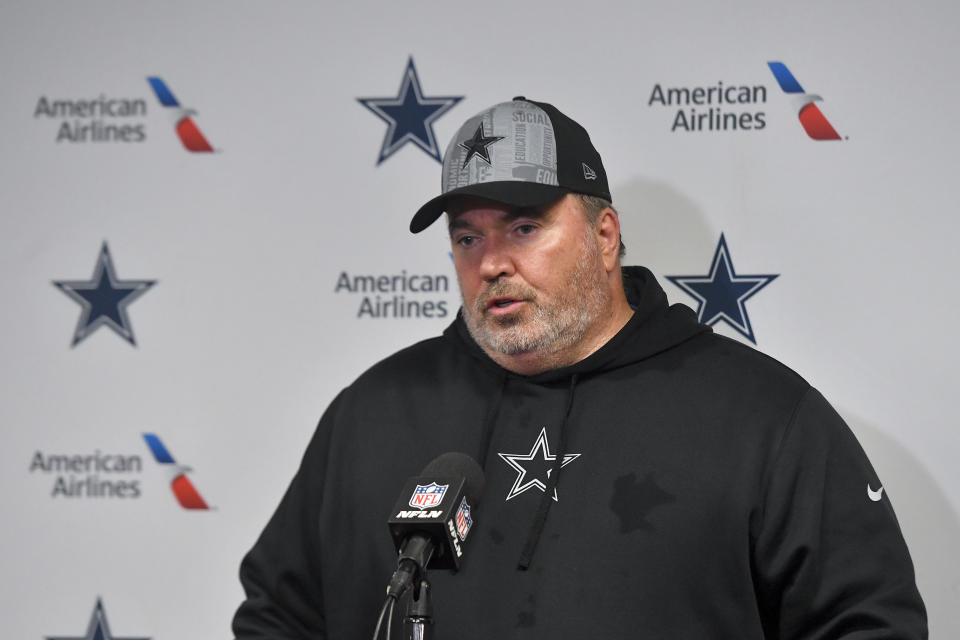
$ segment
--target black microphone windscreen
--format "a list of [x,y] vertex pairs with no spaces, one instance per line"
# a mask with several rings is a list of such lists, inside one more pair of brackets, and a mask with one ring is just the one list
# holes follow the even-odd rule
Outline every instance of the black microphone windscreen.
[[423,476],[461,476],[465,478],[465,492],[475,503],[479,502],[482,495],[485,483],[485,476],[479,464],[472,458],[465,454],[457,452],[447,452],[435,458],[426,466],[421,474]]

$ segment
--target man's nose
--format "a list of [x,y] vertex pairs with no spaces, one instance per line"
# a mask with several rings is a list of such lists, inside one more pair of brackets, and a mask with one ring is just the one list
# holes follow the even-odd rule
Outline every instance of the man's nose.
[[494,280],[500,277],[508,277],[515,273],[514,257],[508,243],[503,239],[492,233],[484,240],[483,253],[480,264],[480,276],[486,280]]

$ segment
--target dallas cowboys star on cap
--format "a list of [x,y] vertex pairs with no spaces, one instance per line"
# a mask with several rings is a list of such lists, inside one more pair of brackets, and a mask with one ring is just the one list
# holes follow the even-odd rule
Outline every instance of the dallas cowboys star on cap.
[[580,193],[612,200],[601,159],[584,128],[550,104],[528,100],[522,96],[493,106],[467,120],[451,140],[444,155],[441,186],[442,193],[422,206],[411,220],[410,231],[417,233],[427,228],[444,212],[451,199],[461,196],[475,196],[518,207],[532,207],[546,205],[569,193]]

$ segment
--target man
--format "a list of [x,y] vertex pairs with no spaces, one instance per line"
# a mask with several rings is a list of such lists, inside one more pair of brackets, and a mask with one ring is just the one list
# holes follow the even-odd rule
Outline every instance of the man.
[[247,597],[233,621],[237,638],[370,638],[396,558],[385,524],[403,481],[441,452],[462,451],[476,457],[486,473],[486,487],[461,571],[431,573],[438,638],[559,638],[916,639],[927,637],[924,607],[915,586],[912,564],[887,497],[868,497],[868,487],[882,486],[852,434],[820,394],[789,369],[744,345],[715,335],[684,305],[669,306],[653,275],[642,267],[620,268],[620,229],[602,163],[585,130],[549,104],[519,98],[487,109],[465,123],[446,150],[442,194],[417,211],[410,230],[420,232],[445,212],[464,306],[443,337],[422,342],[381,361],[338,395],[323,416],[288,492],[240,570]]

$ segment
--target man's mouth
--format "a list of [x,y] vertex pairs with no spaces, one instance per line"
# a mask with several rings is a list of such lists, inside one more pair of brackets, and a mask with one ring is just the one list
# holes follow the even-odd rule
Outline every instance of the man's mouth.
[[498,297],[490,300],[487,305],[487,310],[495,313],[499,311],[504,311],[511,310],[523,302],[523,300],[507,297]]

